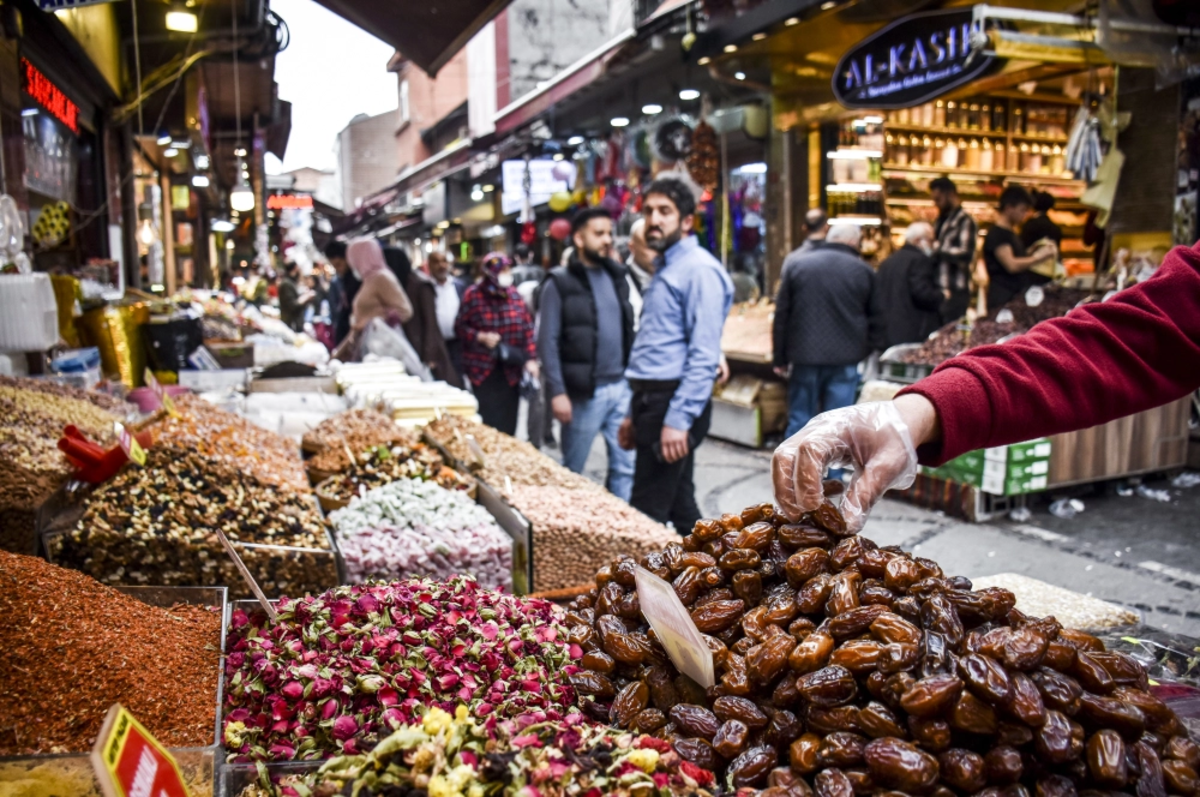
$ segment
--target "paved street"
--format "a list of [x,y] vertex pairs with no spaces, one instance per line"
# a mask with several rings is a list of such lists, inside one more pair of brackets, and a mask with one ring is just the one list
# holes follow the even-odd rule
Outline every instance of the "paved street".
[[[1067,521],[1049,514],[1047,498],[1034,501],[1032,518],[1021,524],[1005,519],[986,524],[971,524],[886,498],[873,513],[863,534],[882,544],[897,544],[937,561],[949,572],[974,578],[1001,573],[1018,573],[1139,611],[1149,626],[1200,638],[1200,486],[1177,490],[1161,479],[1147,486],[1169,490],[1171,503],[1161,503],[1138,496],[1123,497],[1087,487],[1070,493],[1085,502],[1084,512]],[[698,499],[705,514],[720,515],[771,498],[770,454],[709,439],[699,448],[696,475]],[[603,442],[598,439],[587,466],[587,476],[602,482],[605,462]]]

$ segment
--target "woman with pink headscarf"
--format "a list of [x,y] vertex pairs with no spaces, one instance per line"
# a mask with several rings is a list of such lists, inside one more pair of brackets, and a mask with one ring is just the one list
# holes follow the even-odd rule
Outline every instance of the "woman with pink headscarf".
[[397,326],[408,321],[413,316],[413,308],[406,293],[388,267],[379,243],[372,239],[359,239],[349,244],[346,254],[347,263],[362,282],[353,303],[352,328],[361,332],[374,318],[383,317],[390,326]]

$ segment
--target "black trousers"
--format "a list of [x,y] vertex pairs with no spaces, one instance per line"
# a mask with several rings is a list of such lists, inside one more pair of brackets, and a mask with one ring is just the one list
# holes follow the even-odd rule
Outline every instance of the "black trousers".
[[496,364],[491,373],[482,384],[474,385],[474,392],[479,405],[479,412],[483,423],[509,435],[515,434],[517,424],[519,404],[519,385],[509,385],[502,365]]
[[636,456],[634,480],[630,502],[632,506],[657,521],[664,523],[671,522],[678,533],[684,535],[689,534],[701,515],[695,496],[694,473],[695,451],[706,436],[711,422],[712,407],[711,400],[694,422],[689,434],[690,446],[688,455],[675,463],[665,463],[653,449],[660,441],[664,421],[674,390],[634,392],[631,407],[631,415],[636,436]]

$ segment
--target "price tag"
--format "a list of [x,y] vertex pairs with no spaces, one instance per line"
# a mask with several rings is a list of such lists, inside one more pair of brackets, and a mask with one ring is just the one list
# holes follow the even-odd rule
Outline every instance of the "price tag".
[[635,582],[641,610],[668,656],[677,669],[706,689],[715,685],[715,678],[712,653],[688,612],[676,594],[671,584],[639,566],[635,572]]
[[144,380],[153,393],[158,397],[163,408],[173,417],[180,417],[176,409],[171,398],[161,384],[156,379],[149,367],[146,367],[144,373]]
[[119,422],[114,422],[114,431],[118,436],[120,446],[130,460],[141,466],[145,466],[146,455],[144,450],[133,435],[124,425]]
[[182,773],[172,755],[120,704],[111,706],[91,754],[91,761],[97,778],[106,797],[189,797]]

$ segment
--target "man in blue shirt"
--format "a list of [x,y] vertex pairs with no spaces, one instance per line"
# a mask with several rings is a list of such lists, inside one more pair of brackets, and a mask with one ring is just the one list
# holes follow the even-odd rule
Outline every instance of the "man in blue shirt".
[[694,496],[694,451],[706,435],[711,421],[711,395],[721,359],[720,341],[725,320],[732,305],[733,285],[721,264],[700,246],[693,233],[695,198],[688,186],[678,179],[664,178],[653,181],[644,191],[645,240],[659,255],[655,273],[645,294],[642,315],[626,374],[633,392],[630,418],[621,426],[622,445],[637,449],[631,505],[654,519],[671,523],[680,534],[687,535],[701,515]]
[[612,219],[606,209],[595,207],[579,211],[572,220],[574,251],[567,265],[553,269],[541,288],[539,318],[538,351],[544,372],[553,415],[562,425],[563,464],[575,473],[582,473],[596,435],[603,432],[607,444],[608,462],[607,488],[626,502],[630,499],[634,468],[633,454],[618,445],[617,435],[620,425],[629,413],[631,393],[623,375],[634,337],[634,318],[626,269],[609,258],[612,245]]

